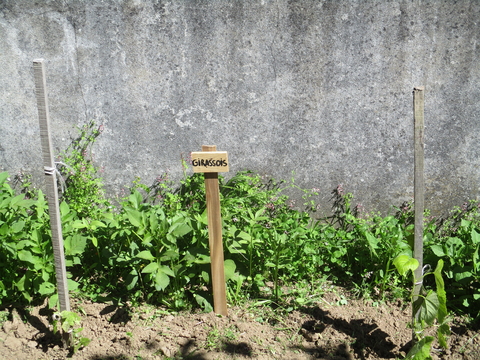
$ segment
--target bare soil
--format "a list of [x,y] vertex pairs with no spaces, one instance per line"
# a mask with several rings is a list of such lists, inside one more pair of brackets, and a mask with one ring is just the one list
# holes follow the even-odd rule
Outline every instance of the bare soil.
[[[335,293],[325,295],[321,302],[305,308],[286,313],[252,305],[248,308],[230,307],[228,317],[220,317],[210,313],[188,313],[170,314],[162,309],[149,306],[130,308],[76,300],[72,301],[72,308],[82,315],[83,336],[91,339],[91,343],[73,354],[62,348],[60,336],[52,333],[51,318],[52,313],[44,306],[21,309],[9,308],[10,315],[0,330],[0,359],[45,360],[77,359],[99,360],[196,359],[200,360],[227,359],[308,359],[343,360],[402,359],[410,347],[411,331],[407,326],[410,318],[410,309],[400,302],[373,306],[371,302],[360,300],[346,300]],[[457,318],[451,323],[452,333],[449,339],[449,349],[445,352],[435,351],[432,359],[453,360],[480,360],[480,337],[478,333],[468,328]]]

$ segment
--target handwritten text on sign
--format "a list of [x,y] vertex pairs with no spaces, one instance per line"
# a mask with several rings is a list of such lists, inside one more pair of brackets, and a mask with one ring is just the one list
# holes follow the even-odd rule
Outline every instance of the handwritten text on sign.
[[227,152],[221,151],[209,151],[207,152],[192,152],[191,155],[193,170],[195,172],[229,172],[228,156]]

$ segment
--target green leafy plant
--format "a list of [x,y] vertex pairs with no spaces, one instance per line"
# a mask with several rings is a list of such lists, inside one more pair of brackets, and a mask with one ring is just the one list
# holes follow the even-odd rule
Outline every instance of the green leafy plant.
[[94,163],[94,159],[92,148],[97,138],[103,132],[103,125],[98,126],[93,120],[79,128],[79,136],[72,141],[71,145],[59,156],[59,161],[57,161],[57,167],[60,172],[60,186],[63,190],[62,197],[80,217],[96,218],[98,214],[107,209],[111,205],[105,196],[102,180],[99,174],[99,169]]
[[478,318],[480,314],[480,307],[479,303],[480,297],[480,225],[472,220],[463,219],[459,223],[454,233],[443,238],[437,239],[441,241],[430,240],[426,246],[428,259],[434,260],[443,260],[445,263],[445,270],[447,285],[449,289],[449,301],[458,309],[469,313]]
[[53,332],[56,334],[61,332],[63,336],[66,335],[70,337],[70,349],[74,354],[81,348],[86,346],[92,341],[88,338],[80,336],[84,328],[80,327],[81,323],[81,317],[74,312],[70,311],[61,311],[53,314]]
[[401,276],[407,276],[410,272],[412,275],[413,283],[422,282],[427,275],[433,275],[435,280],[436,287],[436,291],[431,289],[427,290],[423,287],[419,295],[415,299],[412,292],[412,327],[415,338],[414,344],[408,353],[405,359],[413,359],[418,360],[431,359],[430,350],[435,337],[425,334],[428,328],[435,325],[437,326],[437,339],[441,348],[447,348],[446,337],[450,332],[448,321],[447,302],[444,282],[442,277],[443,261],[440,259],[434,271],[424,274],[422,279],[415,279],[413,275],[414,271],[419,265],[417,260],[407,255],[399,255],[393,262]]
[[[291,309],[312,303],[319,286],[319,279],[341,284],[361,296],[382,300],[396,296],[403,297],[410,285],[408,279],[395,271],[393,261],[400,255],[411,256],[412,226],[408,207],[399,214],[385,216],[361,212],[352,195],[339,186],[334,191],[332,216],[318,219],[310,212],[299,210],[284,191],[300,191],[309,210],[315,210],[315,190],[302,190],[296,186],[293,179],[289,182],[279,181],[247,171],[235,173],[228,181],[220,176],[220,186],[227,292],[229,302],[237,304],[250,298]],[[92,187],[83,188],[83,180],[79,177],[66,188],[76,188],[61,200],[61,212],[69,288],[96,301],[105,301],[162,304],[170,311],[199,307],[211,312],[212,304],[207,220],[203,175],[187,175],[188,161],[183,159],[184,177],[177,188],[168,178],[168,174],[159,175],[150,186],[144,185],[137,177],[125,196],[113,203],[105,199],[98,171],[94,164],[91,148],[100,131],[96,126],[90,124],[81,130],[78,144],[77,165],[86,164],[84,174]],[[48,219],[47,204],[41,191],[26,194],[11,187],[7,173],[0,175],[0,263],[4,274],[0,280],[0,302],[4,304],[21,301],[31,302],[49,297],[50,306],[56,302],[53,256]],[[460,309],[474,318],[478,317],[478,262],[480,223],[477,206],[472,203],[465,209],[455,211],[450,220],[439,221],[428,216],[424,242],[426,261],[433,264],[443,259],[445,288],[449,306],[456,310]],[[64,165],[61,171],[66,171],[74,165]],[[82,203],[96,204],[88,209]]]
[[1,240],[0,265],[2,269],[2,278],[0,282],[0,303],[11,302],[20,300],[18,294],[29,303],[36,297],[52,295],[55,291],[54,269],[52,249],[47,230],[48,220],[46,213],[47,203],[42,192],[38,191],[38,199],[27,199],[24,193],[17,195],[7,181],[8,173],[0,173],[0,236]]

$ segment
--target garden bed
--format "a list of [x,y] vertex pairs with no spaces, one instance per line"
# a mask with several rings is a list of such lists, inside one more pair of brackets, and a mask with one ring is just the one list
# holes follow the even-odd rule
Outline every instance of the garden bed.
[[[338,288],[330,287],[318,302],[297,310],[287,312],[283,309],[251,303],[230,308],[228,318],[217,317],[212,313],[188,312],[170,313],[160,308],[151,306],[129,307],[118,307],[107,304],[75,300],[72,307],[82,316],[82,335],[91,339],[91,343],[73,355],[62,349],[59,337],[52,333],[51,312],[45,305],[26,309],[5,309],[3,325],[0,332],[0,359],[49,360],[71,359],[106,360],[189,359],[338,359],[399,359],[406,355],[411,337],[411,330],[406,326],[410,320],[411,307],[401,302],[376,304],[369,301],[351,299]],[[452,334],[448,340],[449,348],[443,353],[433,351],[433,359],[451,360],[455,359],[476,360],[480,357],[480,337],[477,332],[470,330],[458,318],[451,323]]]

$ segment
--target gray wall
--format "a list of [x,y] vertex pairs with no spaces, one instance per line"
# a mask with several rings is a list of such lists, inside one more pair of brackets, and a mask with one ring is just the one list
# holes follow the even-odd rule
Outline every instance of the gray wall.
[[480,1],[410,1],[165,1],[151,0],[111,1],[62,0],[54,1],[0,0],[0,169],[14,173],[22,169],[41,177],[41,156],[32,62],[36,58],[45,58],[53,135],[57,151],[65,148],[76,134],[74,127],[92,119],[106,127],[94,149],[96,162],[104,168],[105,181],[112,193],[118,192],[138,175],[147,183],[166,170],[177,180],[182,173],[180,155],[200,150],[202,144],[216,144],[219,150],[229,151],[231,171],[250,169],[287,180],[295,170],[298,186],[319,188],[322,207],[328,210],[331,190],[341,183],[368,210],[385,210],[413,197],[413,136],[412,91],[415,86],[425,86],[426,150],[426,206],[438,213],[480,195],[480,101]]

